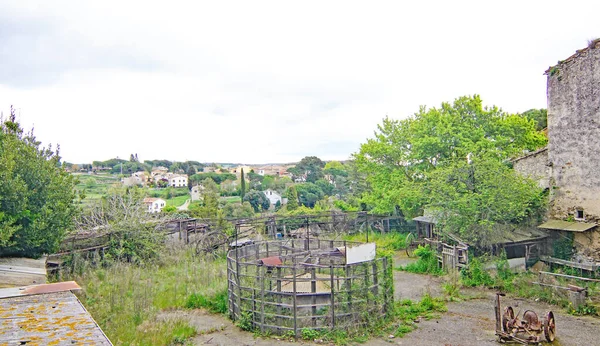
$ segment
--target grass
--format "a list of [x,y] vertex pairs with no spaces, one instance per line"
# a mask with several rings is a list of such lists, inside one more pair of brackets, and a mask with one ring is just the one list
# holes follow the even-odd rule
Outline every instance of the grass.
[[398,270],[421,274],[443,275],[444,273],[443,269],[439,268],[438,259],[435,251],[430,248],[428,244],[425,246],[419,246],[413,253],[419,257],[417,261],[406,265],[407,266],[395,268]]
[[[387,233],[374,232],[370,232],[368,236],[370,242],[374,242],[376,243],[378,255],[392,255],[396,251],[401,250],[406,248],[406,241],[407,233],[399,233],[395,232]],[[350,241],[361,242],[367,242],[367,234],[364,232],[344,236],[344,240]]]
[[240,196],[227,196],[223,197],[220,197],[220,200],[224,201],[227,203],[241,203],[241,199]]
[[116,345],[165,345],[181,343],[196,333],[195,329],[189,325],[187,321],[179,319],[160,319],[160,312],[164,310],[184,308],[192,296],[213,297],[226,289],[226,259],[211,261],[198,258],[192,249],[182,250],[172,249],[161,258],[160,262],[144,266],[121,263],[114,263],[104,268],[97,268],[90,266],[86,268],[78,268],[78,272],[83,274],[59,278],[61,280],[76,280],[84,288],[79,296],[83,304],[96,320],[112,342]]
[[184,204],[186,200],[190,199],[189,195],[183,195],[181,196],[177,196],[166,200],[166,205],[169,206],[173,206],[178,207]]
[[83,191],[86,197],[83,201],[84,204],[88,204],[94,201],[99,199],[106,194],[107,190],[114,184],[120,182],[117,176],[106,174],[97,174],[77,173],[73,173],[74,176],[79,179],[79,183],[75,186],[77,191]]

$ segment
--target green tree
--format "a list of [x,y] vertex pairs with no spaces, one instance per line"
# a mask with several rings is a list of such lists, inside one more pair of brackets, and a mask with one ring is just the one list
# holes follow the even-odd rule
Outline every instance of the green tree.
[[315,182],[323,177],[323,168],[325,164],[322,160],[315,156],[307,156],[302,159],[293,169],[287,169],[295,175],[307,174],[306,181],[309,182]]
[[532,120],[535,121],[537,130],[540,131],[546,128],[547,126],[547,109],[531,109],[526,111],[521,114],[522,116]]
[[253,208],[255,212],[265,211],[269,209],[270,205],[270,202],[263,192],[255,190],[250,190],[244,197],[243,202],[249,202]]
[[241,185],[240,196],[242,200],[244,199],[246,192],[246,182],[243,167],[241,170]]
[[298,208],[299,205],[298,200],[298,194],[296,189],[295,186],[289,186],[286,192],[286,196],[288,200],[286,206],[287,210],[292,211]]
[[[444,207],[443,202],[435,202],[442,186],[450,188],[451,182],[444,183],[443,177],[469,162],[482,167],[496,167],[498,174],[509,180],[507,184],[515,184],[515,189],[531,189],[530,185],[523,185],[516,176],[500,169],[498,164],[527,150],[534,150],[546,144],[546,137],[537,130],[535,122],[523,116],[504,113],[497,107],[484,107],[479,96],[457,98],[453,103],[443,103],[440,108],[422,108],[413,116],[403,120],[385,118],[372,139],[368,140],[354,156],[358,170],[366,179],[368,189],[363,193],[362,201],[369,205],[378,213],[391,213],[400,212],[409,217],[419,215],[426,206],[441,207],[440,214],[449,220],[444,221],[452,231],[462,230],[451,220],[455,215],[456,209]],[[536,205],[538,190],[519,195],[525,200],[517,202],[522,206],[528,203]],[[490,199],[486,210],[505,210],[500,202]],[[480,222],[495,222],[490,213],[481,215]],[[479,194],[490,193],[486,189],[480,188],[471,193]],[[492,181],[476,181],[483,186],[493,186]],[[473,239],[482,238],[482,234],[473,234]],[[492,175],[482,175],[480,179],[490,179]],[[354,174],[350,174],[348,178],[353,179]]]
[[73,227],[73,220],[77,210],[73,202],[76,198],[74,178],[61,168],[59,150],[53,151],[51,147],[42,148],[32,132],[24,133],[16,119],[13,107],[8,119],[0,123],[0,256],[19,256],[36,257],[46,253],[54,253],[65,235]]

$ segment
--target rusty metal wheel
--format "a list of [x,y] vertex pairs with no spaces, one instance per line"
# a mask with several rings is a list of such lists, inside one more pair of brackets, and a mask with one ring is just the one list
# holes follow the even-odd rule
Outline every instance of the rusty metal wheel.
[[530,310],[526,310],[523,315],[523,322],[527,324],[527,328],[533,330],[541,331],[542,327],[537,314],[534,311]]
[[206,234],[199,239],[196,245],[196,253],[199,255],[210,255],[217,256],[220,251],[226,248],[228,238],[226,234],[220,231],[213,231]]
[[555,339],[556,332],[555,321],[554,316],[552,311],[548,312],[546,318],[544,322],[544,333],[545,337],[548,342],[553,342]]
[[504,332],[508,333],[511,331],[513,322],[515,318],[514,309],[510,306],[506,307],[505,306],[504,313],[502,319],[502,328]]

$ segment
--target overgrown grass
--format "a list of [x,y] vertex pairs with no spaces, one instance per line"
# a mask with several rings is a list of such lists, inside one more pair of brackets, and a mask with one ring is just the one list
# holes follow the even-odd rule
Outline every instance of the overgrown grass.
[[405,266],[396,268],[397,270],[401,270],[414,273],[423,274],[439,275],[443,275],[444,273],[443,269],[439,268],[438,259],[435,251],[431,249],[429,245],[419,246],[413,253],[418,256],[418,260]]
[[226,259],[208,261],[197,257],[193,250],[179,250],[171,249],[159,262],[142,266],[125,263],[113,263],[99,267],[80,268],[76,271],[84,274],[71,277],[60,277],[61,280],[72,279],[78,282],[84,290],[78,295],[83,304],[99,324],[112,342],[116,345],[164,345],[180,343],[195,333],[195,329],[184,320],[176,319],[162,319],[160,315],[161,310],[185,307],[192,296],[214,297],[226,290]]
[[224,289],[210,296],[205,295],[201,293],[194,293],[188,297],[188,298],[184,307],[193,309],[196,308],[204,308],[212,312],[217,313],[226,314],[228,310],[228,293],[226,287]]
[[[396,251],[401,250],[406,248],[406,241],[407,233],[403,233],[391,232],[387,233],[375,232],[370,232],[368,236],[369,242],[375,242],[377,247],[378,255],[382,255],[387,254],[392,255]],[[350,241],[361,242],[367,242],[367,236],[366,232],[361,232],[363,233],[358,233],[344,236],[344,240]]]

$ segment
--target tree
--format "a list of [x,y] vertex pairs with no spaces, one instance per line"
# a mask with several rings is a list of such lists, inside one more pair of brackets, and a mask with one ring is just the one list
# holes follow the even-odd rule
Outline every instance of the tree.
[[526,111],[521,114],[522,116],[535,121],[537,130],[540,131],[547,127],[547,109],[531,109],[527,111]]
[[298,195],[295,186],[291,186],[287,188],[286,196],[288,200],[286,208],[290,211],[297,209],[299,205],[298,202]]
[[73,202],[76,198],[74,177],[61,168],[59,149],[53,151],[50,145],[48,148],[41,147],[32,131],[25,134],[16,119],[13,107],[8,119],[0,123],[0,256],[18,256],[37,257],[45,253],[54,253],[67,232],[72,229],[74,217],[77,211]]
[[92,204],[81,213],[76,219],[78,229],[90,230],[95,229],[111,234],[105,256],[118,260],[129,262],[142,263],[155,258],[159,256],[164,246],[166,234],[163,228],[164,223],[160,219],[163,215],[152,214],[147,212],[147,207],[143,202],[146,190],[135,187],[117,187],[110,189],[102,199]]
[[244,172],[243,167],[241,170],[241,185],[240,196],[243,201],[245,196],[246,190],[246,184]]
[[306,173],[307,175],[306,182],[315,182],[323,177],[323,168],[325,164],[322,160],[315,156],[307,156],[302,159],[292,170],[293,174],[298,175]]
[[[522,181],[514,174],[501,167],[502,162],[527,150],[532,151],[546,144],[546,137],[537,130],[535,122],[523,116],[504,113],[497,107],[484,107],[479,96],[457,98],[452,104],[443,102],[440,108],[422,108],[413,116],[403,120],[385,118],[372,139],[361,145],[360,151],[354,155],[358,172],[366,177],[368,188],[363,194],[362,201],[372,207],[375,213],[401,213],[408,217],[418,216],[427,207],[436,207],[449,230],[461,233],[464,228],[451,220],[457,216],[457,209],[448,207],[443,203],[452,203],[452,199],[439,199],[441,195],[451,195],[446,189],[458,188],[452,185],[462,180],[444,181],[443,177],[464,174],[465,165],[470,162],[474,165],[477,188],[465,194],[455,195],[456,200],[466,201],[479,198],[486,201],[484,194],[491,193],[489,189],[482,187],[494,186],[493,174],[484,174],[480,176],[478,172],[493,172],[492,167],[516,190],[530,189],[529,193],[522,193],[518,205],[540,205],[536,202],[539,191],[533,191],[531,185]],[[478,223],[497,222],[489,215],[496,215],[496,211],[507,210],[499,200],[487,199],[486,213],[479,213]],[[484,235],[474,232],[471,239],[482,239]],[[514,215],[509,215],[516,220],[520,219]],[[348,178],[355,179],[352,172]]]
[[189,179],[197,173],[197,172],[196,168],[192,165],[190,165],[187,171],[188,179],[188,188],[190,191],[193,185],[191,184],[193,183],[191,179]]
[[269,209],[270,206],[270,202],[263,192],[258,191],[254,190],[251,190],[244,196],[243,201],[245,202],[249,202],[253,208],[255,212],[265,211]]

